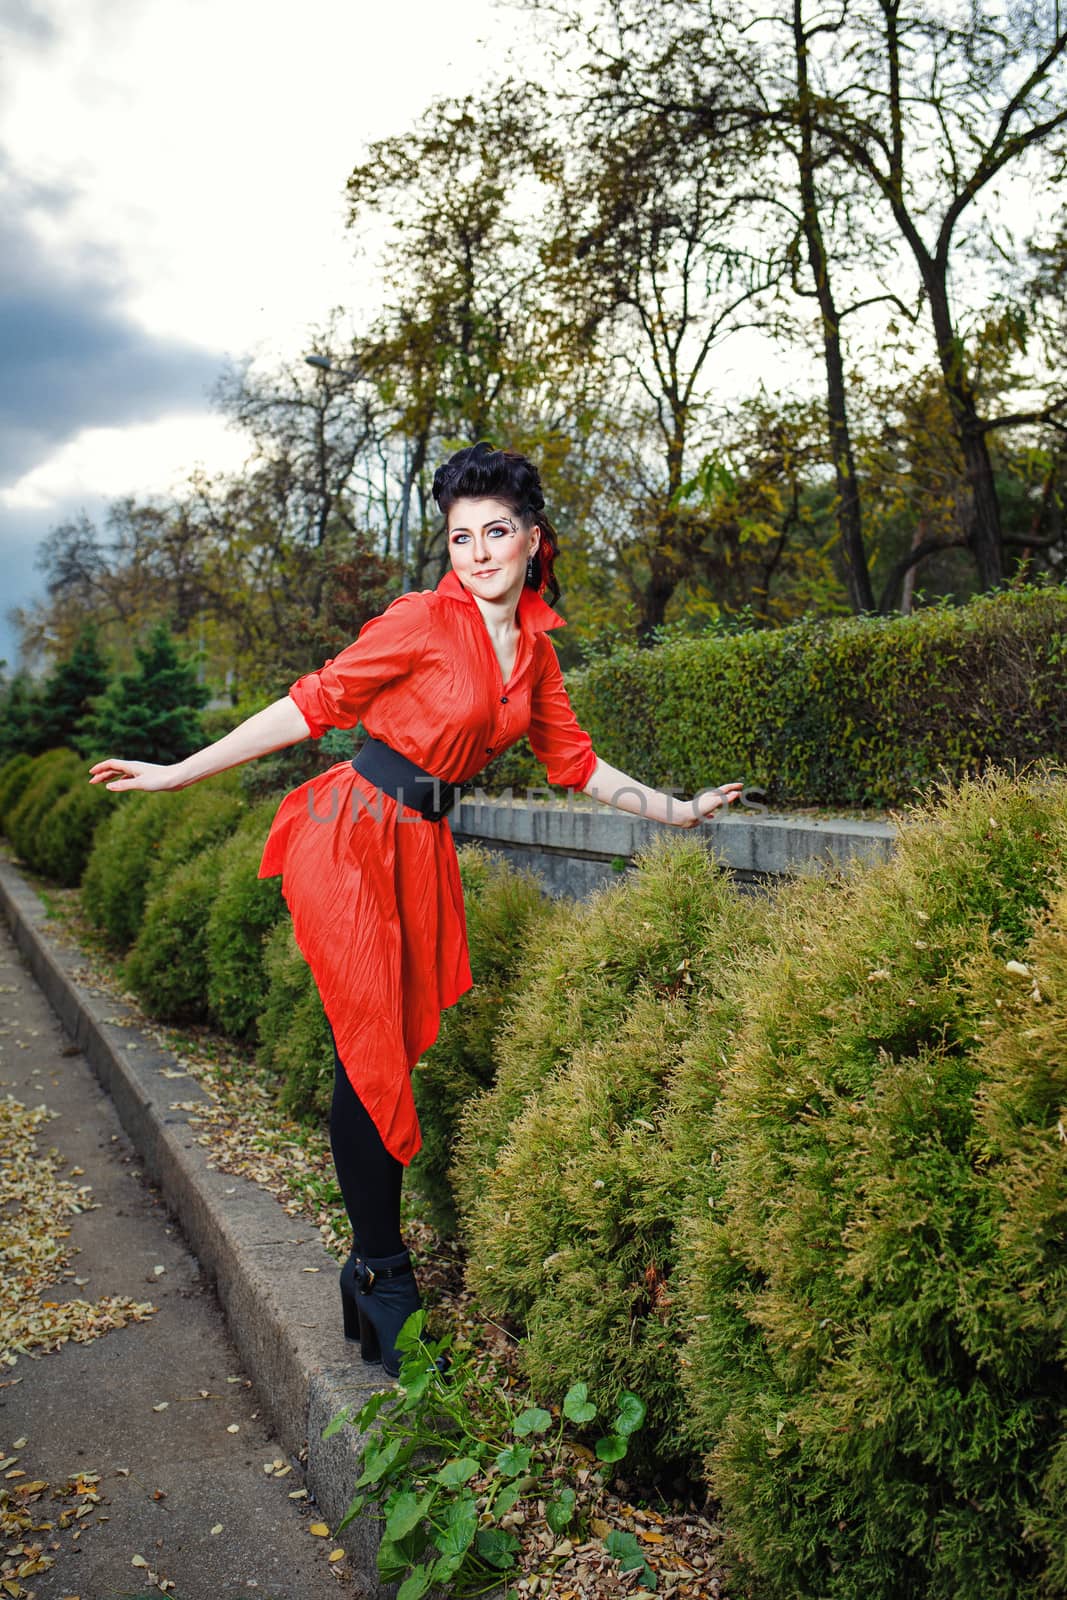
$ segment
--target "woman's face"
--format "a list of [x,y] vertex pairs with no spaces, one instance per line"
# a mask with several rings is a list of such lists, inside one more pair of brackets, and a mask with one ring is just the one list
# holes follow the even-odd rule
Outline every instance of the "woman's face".
[[516,604],[524,584],[528,559],[540,543],[540,530],[536,525],[527,530],[509,505],[494,499],[466,499],[458,499],[451,507],[447,521],[449,553],[452,566],[462,584],[474,594],[491,601]]

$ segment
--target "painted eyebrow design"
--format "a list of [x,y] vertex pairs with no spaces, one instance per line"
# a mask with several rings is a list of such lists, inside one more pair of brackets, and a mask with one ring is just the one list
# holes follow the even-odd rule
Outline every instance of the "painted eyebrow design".
[[[487,523],[482,525],[480,531],[485,531],[486,529],[504,522],[513,529],[517,526],[508,516],[501,516],[489,520]],[[459,532],[471,532],[469,528],[458,526],[449,529],[449,536]]]

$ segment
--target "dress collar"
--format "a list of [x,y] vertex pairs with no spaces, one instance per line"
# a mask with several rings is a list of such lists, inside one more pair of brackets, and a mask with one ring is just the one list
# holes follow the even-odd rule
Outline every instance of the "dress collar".
[[[520,594],[517,609],[517,618],[520,626],[532,632],[546,631],[566,625],[565,619],[556,612],[530,587],[524,586]],[[436,588],[436,592],[476,608],[476,602],[472,593],[464,587],[454,570],[450,568],[441,579]]]

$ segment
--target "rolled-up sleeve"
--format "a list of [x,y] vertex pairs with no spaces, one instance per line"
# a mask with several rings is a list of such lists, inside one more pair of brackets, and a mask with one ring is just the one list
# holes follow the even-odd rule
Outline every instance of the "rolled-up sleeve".
[[312,738],[320,738],[327,728],[351,728],[357,725],[378,689],[413,669],[426,646],[428,620],[424,597],[418,593],[400,596],[382,613],[365,624],[354,642],[324,664],[320,670],[304,675],[291,685],[288,692],[307,722]]
[[541,667],[533,691],[528,739],[535,756],[545,766],[547,779],[553,785],[581,790],[589,780],[598,762],[590,736],[579,724],[571,706],[555,651],[549,640],[542,635],[540,651]]

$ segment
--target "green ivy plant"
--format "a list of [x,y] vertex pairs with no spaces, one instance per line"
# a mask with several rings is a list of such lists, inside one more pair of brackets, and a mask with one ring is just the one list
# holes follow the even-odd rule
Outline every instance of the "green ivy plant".
[[[585,1429],[598,1415],[584,1382],[574,1383],[557,1409],[530,1406],[509,1392],[489,1358],[447,1335],[435,1341],[426,1337],[424,1310],[410,1316],[396,1342],[403,1359],[397,1386],[374,1394],[357,1413],[345,1406],[322,1431],[326,1439],[350,1422],[365,1436],[355,1494],[337,1531],[372,1505],[384,1520],[377,1564],[384,1582],[401,1582],[397,1600],[417,1600],[435,1585],[458,1595],[477,1594],[498,1586],[518,1563],[521,1546],[513,1528],[541,1515],[554,1537],[580,1533],[576,1490],[566,1482],[565,1436],[568,1424]],[[622,1460],[646,1413],[643,1401],[625,1390],[610,1428],[595,1441],[595,1458],[607,1466]],[[629,1546],[610,1547],[608,1552],[621,1558],[624,1571],[634,1564]],[[655,1576],[645,1567],[645,1586],[655,1587]]]

